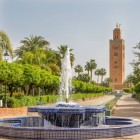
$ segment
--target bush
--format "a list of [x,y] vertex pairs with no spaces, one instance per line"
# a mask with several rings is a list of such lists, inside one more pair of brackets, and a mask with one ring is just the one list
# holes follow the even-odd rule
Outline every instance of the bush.
[[14,93],[13,96],[14,97],[18,99],[20,99],[24,97],[24,93],[22,92],[17,92],[19,93]]
[[123,91],[127,93],[131,93],[131,88],[124,88]]
[[136,98],[136,94],[132,94],[132,98]]
[[37,105],[37,101],[35,97],[29,96],[24,96],[24,97],[19,99],[19,98],[12,97],[8,97],[7,100],[7,106],[13,108],[27,106],[33,106]]
[[[41,104],[54,103],[59,101],[59,95],[46,95],[42,96],[24,96],[19,98],[19,96],[12,97],[8,97],[7,100],[8,107],[14,108],[18,107],[29,106],[35,106],[40,104],[41,106]],[[83,99],[88,98],[92,98],[102,96],[105,94],[103,93],[77,93],[75,94],[70,94],[70,95],[69,99],[72,100]]]
[[109,92],[113,90],[110,88],[108,88],[94,84],[90,83],[82,82],[84,81],[73,80],[73,82],[74,88],[76,93],[80,92],[81,93],[96,93],[105,92]]
[[140,93],[140,82],[135,85],[134,90],[136,93]]

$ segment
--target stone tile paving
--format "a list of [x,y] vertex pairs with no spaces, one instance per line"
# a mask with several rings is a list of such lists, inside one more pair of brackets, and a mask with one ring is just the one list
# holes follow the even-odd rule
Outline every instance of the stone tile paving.
[[[140,120],[140,103],[133,98],[131,98],[131,94],[127,94],[129,95],[123,95],[117,104],[117,105],[112,115],[115,116],[124,117],[135,118]],[[131,136],[116,138],[100,139],[101,140],[140,140],[140,134],[138,135]]]

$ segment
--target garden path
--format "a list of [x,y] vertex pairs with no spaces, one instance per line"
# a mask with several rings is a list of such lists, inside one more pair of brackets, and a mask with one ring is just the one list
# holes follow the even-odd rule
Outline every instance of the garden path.
[[[138,119],[140,120],[140,103],[130,96],[132,95],[130,94],[126,95],[123,95],[118,102],[114,110],[112,115],[114,116],[125,117],[133,118]],[[101,140],[140,140],[140,134],[137,135],[124,137],[116,138],[100,139]]]
[[110,101],[114,99],[116,97],[113,95],[104,95],[104,96],[92,99],[87,100],[87,99],[84,101],[80,100],[76,101],[78,102],[78,104],[85,106],[89,105],[88,106],[98,105],[102,105],[105,104]]

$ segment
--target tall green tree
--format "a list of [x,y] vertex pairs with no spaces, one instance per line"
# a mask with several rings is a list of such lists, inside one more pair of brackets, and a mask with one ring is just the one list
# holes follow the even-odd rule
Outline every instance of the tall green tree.
[[132,48],[134,49],[133,53],[137,59],[138,60],[133,60],[133,62],[131,64],[133,68],[138,67],[140,64],[140,42],[134,47]]
[[97,85],[99,83],[99,79],[100,73],[101,75],[100,69],[96,69],[95,72],[96,77],[97,75]]
[[97,65],[95,61],[96,60],[91,59],[90,62],[90,72],[91,82],[93,78],[93,70],[96,69]]
[[13,51],[12,46],[10,40],[8,36],[4,31],[0,31],[0,58],[1,60],[4,52],[4,51],[8,51],[12,57],[13,54]]
[[87,74],[82,73],[84,74],[79,74],[77,78],[76,76],[76,79],[87,83],[90,81],[90,78],[88,74],[86,73]]
[[[17,58],[18,59],[20,58],[21,59],[25,56],[27,52],[30,52],[37,55],[36,58],[36,62],[37,60],[39,64],[40,59],[39,61],[40,58],[39,58],[41,54],[40,51],[42,52],[43,51],[47,50],[50,43],[47,41],[41,36],[35,36],[31,35],[28,39],[28,37],[24,37],[26,38],[20,42],[22,45],[23,46],[20,46],[16,51],[15,49],[15,53],[14,51],[15,55]],[[38,53],[39,51],[39,55]]]
[[105,87],[109,87],[109,82],[110,84],[111,80],[110,78],[105,78],[105,79],[102,83],[103,86]]
[[[58,54],[60,61],[63,57],[64,58],[66,51],[68,47],[67,45],[60,45],[58,48],[58,52],[59,56]],[[73,49],[68,50],[70,51],[70,56],[71,66],[73,66],[75,58],[73,52],[72,54]]]
[[39,66],[42,68],[46,69],[48,71],[52,71],[53,74],[58,75],[58,74],[60,71],[60,67],[57,65],[59,60],[57,58],[56,52],[49,48],[50,43],[43,38],[44,37],[39,36],[35,36],[31,35],[28,39],[26,36],[24,40],[21,40],[22,46],[21,46],[16,50],[15,51],[15,56],[17,57],[17,61],[16,62],[24,64],[38,65]]
[[101,81],[101,85],[103,81],[103,78],[106,74],[107,73],[105,69],[103,68],[100,69]]
[[[126,87],[131,87],[135,82],[137,83],[138,82],[135,76],[133,74],[129,74],[128,76],[127,74],[126,80],[125,78],[124,84],[128,86]],[[137,82],[136,82],[136,81],[137,81]]]
[[17,88],[18,87],[19,87],[22,82],[23,78],[23,72],[21,68],[20,69],[20,65],[16,65],[15,63],[8,63],[0,61],[0,80],[1,84],[6,85],[4,86],[8,87],[8,90],[10,94],[10,97],[12,97],[13,93]]
[[85,69],[88,73],[89,76],[90,68],[90,62],[86,62]]
[[74,69],[77,74],[78,72],[78,77],[79,75],[79,74],[83,72],[83,67],[81,65],[77,65]]
[[133,73],[129,75],[131,76],[128,75],[127,81],[132,81],[132,82],[135,86],[140,80],[140,41],[134,48],[133,46],[134,50],[133,52],[134,54],[137,59],[135,61],[134,59],[132,63],[131,61],[131,65],[133,68]]

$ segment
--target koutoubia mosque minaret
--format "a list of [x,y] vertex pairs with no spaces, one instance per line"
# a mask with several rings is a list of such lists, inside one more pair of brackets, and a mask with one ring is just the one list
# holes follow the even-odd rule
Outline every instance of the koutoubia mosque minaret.
[[114,90],[122,90],[124,86],[123,83],[124,83],[125,71],[125,42],[122,38],[121,36],[121,32],[120,25],[116,24],[116,26],[114,30],[113,31],[113,39],[110,40],[110,45],[109,43],[110,51],[110,87]]

